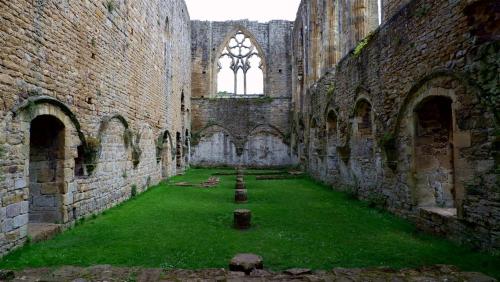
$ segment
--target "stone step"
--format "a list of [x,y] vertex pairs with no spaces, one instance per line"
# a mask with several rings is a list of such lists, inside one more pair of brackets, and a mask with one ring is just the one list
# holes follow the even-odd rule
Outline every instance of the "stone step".
[[29,223],[28,226],[28,235],[33,243],[48,240],[54,237],[58,234],[62,232],[62,228],[61,225],[57,224],[45,223]]

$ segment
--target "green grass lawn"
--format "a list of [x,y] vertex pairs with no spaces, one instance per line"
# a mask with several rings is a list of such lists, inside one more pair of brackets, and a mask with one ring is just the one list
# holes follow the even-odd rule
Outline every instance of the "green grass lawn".
[[[172,268],[215,268],[226,267],[231,257],[240,252],[251,252],[263,256],[266,268],[280,270],[295,267],[303,267],[328,270],[334,267],[370,267],[387,266],[396,268],[411,267],[434,264],[452,264],[468,271],[479,271],[500,278],[500,257],[472,251],[443,239],[417,233],[411,224],[386,213],[369,208],[363,203],[351,200],[344,194],[306,179],[271,181],[256,181],[254,176],[246,177],[249,194],[249,204],[239,206],[233,203],[235,176],[221,176],[221,183],[217,188],[207,189],[175,187],[172,183],[178,181],[200,182],[207,179],[212,173],[221,170],[192,169],[183,176],[172,178],[169,183],[160,185],[94,219],[89,220],[49,241],[30,245],[13,252],[0,261],[0,268],[18,268],[69,265],[86,266],[100,264]],[[248,231],[237,231],[232,229],[232,211],[240,207],[250,208],[253,212],[253,228]]]

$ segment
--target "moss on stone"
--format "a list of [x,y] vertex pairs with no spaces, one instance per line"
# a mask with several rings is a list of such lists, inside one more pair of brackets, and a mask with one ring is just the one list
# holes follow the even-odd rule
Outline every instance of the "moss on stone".
[[353,51],[353,56],[356,58],[360,56],[362,52],[365,48],[371,41],[376,33],[372,32],[371,33],[367,35],[364,39],[359,42]]
[[500,123],[500,111],[497,110],[500,108],[500,76],[498,75],[500,68],[500,40],[492,42],[483,45],[478,48],[474,62],[466,66],[466,70],[468,74],[472,79],[481,89],[483,91],[482,96],[482,100],[484,104],[493,110],[497,123]]
[[112,13],[117,9],[118,5],[116,1],[114,0],[108,0],[106,3],[106,8],[110,14],[111,13]]
[[201,139],[201,133],[199,132],[193,132],[191,135],[191,145],[194,146],[198,145]]
[[135,138],[135,142],[132,142],[131,146],[132,148],[132,160],[134,168],[137,168],[140,162],[142,154],[142,150],[140,147],[140,142],[141,136],[140,134],[136,134]]
[[101,147],[101,143],[100,139],[93,137],[87,137],[84,146],[84,158],[86,162],[86,166],[88,174],[92,174],[95,169],[97,165],[98,157]]
[[335,86],[336,85],[332,84],[328,87],[327,94],[328,95],[326,96],[331,97],[334,95],[335,91]]

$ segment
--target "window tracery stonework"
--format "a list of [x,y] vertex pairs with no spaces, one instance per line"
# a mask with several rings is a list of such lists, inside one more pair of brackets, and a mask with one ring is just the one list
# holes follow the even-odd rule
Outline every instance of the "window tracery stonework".
[[[217,63],[218,65],[218,94],[221,95],[227,94],[232,95],[263,95],[263,59],[257,48],[253,43],[249,36],[245,35],[242,31],[238,31],[235,35],[231,37],[226,45],[223,49]],[[232,93],[228,93],[228,85],[232,82],[225,81],[221,81],[221,71],[224,70],[227,72],[227,67],[231,70],[234,77],[232,91]],[[261,78],[262,82],[261,87],[257,86],[258,91],[255,91],[255,86],[252,90],[255,92],[249,93],[249,83],[253,83]],[[252,70],[258,70],[257,74],[255,71],[250,74]],[[224,86],[220,87],[223,82],[225,86]],[[225,80],[229,79],[226,75]],[[223,62],[225,59],[225,65]]]

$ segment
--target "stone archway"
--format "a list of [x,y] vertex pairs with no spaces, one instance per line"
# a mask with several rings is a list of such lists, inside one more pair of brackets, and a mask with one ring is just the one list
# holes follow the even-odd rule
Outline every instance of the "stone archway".
[[85,143],[85,138],[80,130],[80,124],[76,117],[66,105],[52,98],[43,96],[29,101],[17,108],[14,112],[19,115],[20,129],[24,136],[21,149],[26,153],[26,161],[24,166],[26,187],[23,199],[27,208],[26,221],[21,224],[21,228],[27,227],[27,233],[34,241],[42,239],[49,234],[56,234],[61,226],[77,218],[78,211],[74,204],[74,194],[79,190],[74,178],[79,172],[74,161],[79,159],[78,148]]
[[30,150],[29,165],[29,223],[63,223],[63,207],[62,198],[65,188],[65,136],[66,130],[64,125],[58,118],[48,115],[41,115],[32,120],[30,126],[30,141],[29,146]]

